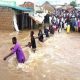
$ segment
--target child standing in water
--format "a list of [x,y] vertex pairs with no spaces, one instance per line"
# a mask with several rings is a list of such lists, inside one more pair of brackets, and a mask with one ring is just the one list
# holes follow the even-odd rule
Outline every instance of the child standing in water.
[[54,29],[52,25],[50,25],[49,28],[50,34],[54,34]]
[[49,38],[49,31],[44,25],[44,32],[47,38],[48,36]]
[[43,34],[41,29],[39,29],[38,38],[40,42],[43,42]]
[[16,53],[16,57],[18,62],[20,63],[24,63],[25,61],[25,57],[20,45],[19,44],[17,41],[16,37],[13,37],[12,40],[13,45],[14,45],[11,49],[11,53],[5,57],[4,58],[5,61],[7,58],[11,56],[15,53]]
[[34,31],[31,31],[30,35],[31,39],[31,46],[33,51],[35,52],[36,50],[36,42],[34,36]]

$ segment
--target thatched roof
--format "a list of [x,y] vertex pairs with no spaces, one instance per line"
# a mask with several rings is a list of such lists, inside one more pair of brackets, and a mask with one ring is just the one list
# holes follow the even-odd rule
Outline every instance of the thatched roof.
[[63,7],[62,5],[62,9],[68,10],[66,9],[72,9],[74,7],[69,5],[64,5]]
[[62,8],[70,12],[74,10],[74,7],[70,5],[67,5]]
[[54,12],[55,9],[53,5],[52,5],[47,1],[42,5],[43,9],[48,10],[48,12]]
[[21,6],[27,8],[35,9],[34,8],[34,3],[30,2],[23,2],[25,3],[19,6]]

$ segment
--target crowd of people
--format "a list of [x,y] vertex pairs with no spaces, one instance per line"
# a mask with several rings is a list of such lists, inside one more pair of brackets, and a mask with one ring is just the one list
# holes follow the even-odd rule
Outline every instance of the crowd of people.
[[[47,22],[48,20],[47,24],[49,25],[44,25],[43,31],[42,29],[39,29],[39,31],[37,37],[34,36],[34,31],[31,31],[30,34],[30,42],[28,42],[28,43],[25,47],[33,48],[32,49],[35,54],[36,49],[37,45],[36,47],[36,40],[37,38],[40,42],[44,42],[44,37],[48,38],[50,35],[50,34],[53,35],[56,29],[57,30],[59,31],[57,32],[61,32],[62,29],[65,29],[67,32],[74,31],[72,32],[76,31],[80,32],[80,12],[76,10],[75,10],[71,12],[66,11],[62,10],[57,10],[55,13],[48,17],[47,18]],[[25,61],[25,57],[21,47],[17,41],[17,39],[18,38],[14,37],[12,39],[13,46],[14,45],[11,49],[11,53],[5,57],[4,58],[5,61],[9,56],[11,56],[15,53],[16,53],[16,57],[18,62],[20,63],[24,63]],[[49,17],[50,17],[50,24],[49,21]],[[45,22],[46,24],[46,19],[44,20]]]
[[[74,10],[70,12],[69,11],[65,11],[65,10],[57,10],[55,13],[55,14],[53,14],[50,16],[51,19],[50,19],[50,22],[52,26],[55,27],[56,26],[57,29],[58,29],[58,31],[60,30],[61,32],[62,28],[64,28],[65,30],[67,30],[67,28],[69,28],[70,27],[69,32],[71,31],[71,32],[77,31],[80,32],[80,11],[77,10]],[[70,26],[68,27],[68,26]]]
[[[44,42],[44,37],[47,37],[46,38],[50,36],[49,34],[54,34],[54,28],[53,30],[51,25],[47,30],[47,27],[45,25],[44,30],[44,31],[40,29],[39,28],[38,36],[36,38],[34,35],[34,31],[31,31],[30,34],[30,43],[29,41],[25,47],[27,47],[31,48],[34,53],[35,53],[36,49],[36,40],[37,38],[40,42]],[[18,42],[16,37],[13,37],[12,39],[13,47],[9,50],[11,50],[10,54],[9,54],[3,58],[5,59],[3,60],[7,60],[7,58],[11,56],[15,53],[16,53],[16,57],[18,62],[20,63],[24,63],[26,59],[23,51],[19,43]],[[44,35],[45,35],[46,36],[44,36]]]

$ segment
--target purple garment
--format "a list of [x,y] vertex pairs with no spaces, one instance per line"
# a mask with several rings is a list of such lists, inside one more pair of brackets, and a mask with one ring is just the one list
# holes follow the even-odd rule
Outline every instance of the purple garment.
[[17,42],[12,49],[12,53],[16,53],[16,57],[19,63],[24,63],[25,61],[25,57],[23,52],[19,44]]

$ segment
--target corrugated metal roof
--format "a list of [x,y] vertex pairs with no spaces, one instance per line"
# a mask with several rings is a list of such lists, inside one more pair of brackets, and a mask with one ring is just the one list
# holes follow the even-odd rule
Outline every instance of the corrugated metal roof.
[[33,10],[30,8],[25,8],[20,6],[16,6],[6,5],[0,5],[0,7],[7,7],[18,10],[30,12]]

